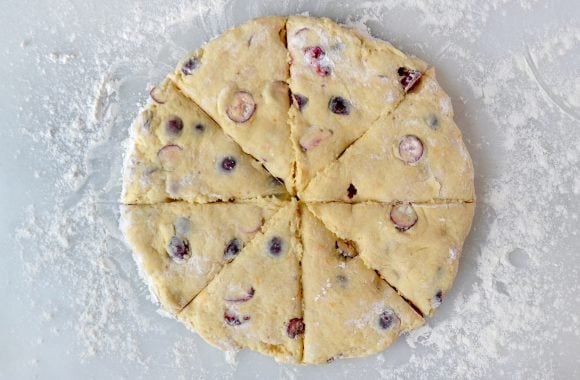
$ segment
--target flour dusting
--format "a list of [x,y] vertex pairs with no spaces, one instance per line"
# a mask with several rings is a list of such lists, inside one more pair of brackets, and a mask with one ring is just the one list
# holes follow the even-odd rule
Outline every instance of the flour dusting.
[[[49,33],[68,33],[61,46],[39,34],[24,34],[13,49],[40,70],[49,83],[21,80],[31,94],[23,100],[17,116],[24,126],[14,133],[27,139],[40,158],[32,171],[46,197],[24,209],[14,237],[24,268],[25,285],[48,290],[47,297],[26,296],[46,333],[34,344],[41,346],[70,333],[69,352],[86,366],[95,365],[105,372],[111,362],[121,373],[101,372],[113,377],[200,378],[233,378],[244,374],[268,378],[266,371],[288,379],[322,375],[319,368],[282,366],[253,353],[232,362],[175,321],[157,316],[117,226],[124,144],[130,124],[147,98],[147,90],[164,76],[183,55],[233,25],[259,15],[309,13],[313,16],[328,16],[382,38],[436,66],[442,85],[451,95],[457,121],[474,161],[478,202],[473,230],[462,255],[457,283],[434,318],[383,353],[366,359],[338,361],[328,366],[329,378],[435,379],[496,378],[572,378],[580,376],[575,359],[580,345],[578,241],[578,218],[580,194],[580,14],[562,14],[564,22],[539,23],[531,18],[557,6],[532,0],[452,1],[424,2],[419,0],[367,1],[338,6],[336,2],[295,2],[177,1],[171,5],[127,3],[104,19],[98,29],[88,34],[64,0],[56,0],[61,20],[72,20],[68,32],[59,25],[47,26]],[[515,17],[524,20],[520,31],[507,31],[502,26]],[[46,363],[32,357],[27,364],[39,374]],[[515,43],[501,40],[505,33],[519,33]],[[33,105],[42,112],[33,115],[25,111]],[[456,259],[457,252],[449,251],[450,260]],[[27,152],[15,152],[16,159]],[[93,12],[82,7],[75,11]],[[497,37],[487,35],[496,29]]]

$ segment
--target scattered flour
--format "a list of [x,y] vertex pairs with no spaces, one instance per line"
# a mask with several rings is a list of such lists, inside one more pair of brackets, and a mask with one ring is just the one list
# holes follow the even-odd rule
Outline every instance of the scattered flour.
[[[491,42],[492,53],[474,48],[493,23],[504,22],[510,15],[543,12],[544,5],[536,1],[440,1],[363,1],[340,8],[324,0],[311,8],[286,1],[274,8],[253,4],[242,14],[297,13],[309,10],[315,16],[328,15],[364,30],[382,31],[381,25],[412,14],[422,36],[432,37],[440,51],[419,42],[411,46],[389,23],[389,37],[407,44],[419,56],[441,68],[445,84],[451,85],[457,123],[461,126],[476,166],[478,205],[473,234],[466,244],[456,288],[430,323],[406,337],[409,348],[401,344],[368,360],[333,362],[344,377],[437,379],[498,377],[553,378],[574,364],[574,355],[562,358],[559,352],[543,347],[554,347],[562,336],[571,337],[577,349],[580,335],[578,311],[579,269],[567,264],[578,263],[577,216],[580,191],[580,135],[578,131],[580,99],[579,45],[580,27],[572,17],[567,25],[529,25],[524,44],[504,50]],[[29,205],[15,234],[25,268],[26,282],[65,291],[67,319],[56,326],[54,316],[64,313],[50,302],[38,303],[38,314],[57,336],[60,330],[74,330],[77,341],[72,349],[86,363],[103,357],[120,365],[132,363],[142,376],[155,375],[182,378],[233,378],[242,364],[209,365],[211,354],[200,340],[172,321],[158,319],[144,303],[147,292],[117,228],[123,142],[131,120],[146,97],[147,87],[161,78],[184,53],[242,19],[234,17],[241,4],[224,0],[216,2],[180,1],[162,10],[131,4],[118,11],[123,19],[114,19],[101,27],[112,35],[87,37],[90,51],[62,50],[28,37],[19,45],[40,65],[48,65],[45,75],[69,79],[39,90],[45,119],[27,119],[22,133],[44,153],[44,169],[33,168],[37,177],[47,179],[51,205]],[[299,378],[313,369],[277,366],[279,378]],[[151,347],[148,337],[165,338],[174,337],[172,347]],[[402,360],[391,358],[393,350],[401,351]],[[80,34],[71,34],[71,43],[84,37]],[[39,366],[39,362],[31,358],[30,366]]]

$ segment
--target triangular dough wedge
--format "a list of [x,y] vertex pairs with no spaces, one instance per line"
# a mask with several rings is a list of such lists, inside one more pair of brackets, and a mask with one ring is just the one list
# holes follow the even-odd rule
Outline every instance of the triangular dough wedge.
[[388,283],[398,290],[401,295],[412,302],[424,315],[431,315],[452,285],[457,271],[459,259],[464,241],[470,229],[474,211],[474,204],[422,205],[399,204],[393,205],[371,203],[349,204],[328,203],[308,205],[311,209],[324,223],[328,228],[341,238],[349,240],[355,243],[364,262],[371,268],[377,270]]
[[[293,106],[290,112],[293,141],[297,156],[296,182],[298,190],[302,190],[314,175],[333,161],[354,141],[358,138],[382,115],[389,114],[403,98],[406,90],[402,81],[409,80],[399,73],[402,68],[414,74],[426,70],[426,64],[416,59],[410,58],[387,43],[362,36],[356,31],[339,25],[328,19],[317,19],[301,16],[290,16],[287,25],[288,49],[291,55],[290,86],[293,96]],[[407,81],[407,87],[413,85]]]
[[297,206],[295,202],[291,202],[277,213],[264,227],[263,232],[253,239],[234,262],[229,265],[179,314],[179,318],[202,336],[207,342],[220,348],[229,351],[247,348],[272,356],[283,362],[300,362],[302,355],[302,343],[304,327],[302,319],[302,304],[300,284],[300,268],[301,246],[297,238]]
[[175,71],[174,78],[178,86],[210,115],[243,149],[261,162],[273,175],[282,179],[290,191],[293,187],[292,170],[294,155],[290,142],[290,129],[287,123],[289,102],[287,79],[288,79],[288,56],[285,44],[285,17],[261,17],[226,31],[218,37],[184,58]]
[[134,257],[139,266],[141,275],[150,284],[150,289],[166,310],[173,314],[177,313],[200,292],[221,269],[226,263],[234,259],[241,250],[261,229],[263,225],[279,208],[279,203],[262,201],[249,203],[218,203],[193,205],[181,202],[153,205],[136,205],[122,206],[121,228],[134,253]]
[[200,202],[235,199],[248,199],[275,194],[285,193],[284,187],[277,181],[252,157],[244,153],[236,143],[229,137],[194,103],[183,95],[170,80],[164,80],[160,86],[152,90],[153,101],[141,114],[131,128],[131,147],[125,162],[125,172],[122,201],[128,204],[151,204],[173,199]]
[[336,161],[315,177],[300,198],[309,201],[335,201],[358,202],[367,200],[385,202],[399,201],[422,202],[431,202],[435,200],[466,201],[473,201],[475,197],[473,183],[473,168],[470,156],[465,147],[459,130],[454,122],[451,102],[436,81],[434,71],[430,69],[422,78],[413,92],[409,93],[392,115],[380,120],[362,137],[357,141]]
[[324,226],[304,205],[302,215],[302,236],[304,251],[302,264],[303,268],[304,320],[306,326],[304,340],[304,363],[324,363],[340,357],[360,357],[380,352],[394,342],[401,333],[419,327],[424,321],[403,298],[402,298],[372,270],[365,266],[360,256],[356,256],[356,251],[352,245],[338,238]]

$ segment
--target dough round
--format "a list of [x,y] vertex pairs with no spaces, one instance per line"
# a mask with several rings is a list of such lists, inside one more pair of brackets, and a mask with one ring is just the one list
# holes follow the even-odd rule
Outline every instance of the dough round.
[[419,327],[445,299],[454,280],[462,247],[471,226],[475,204],[472,163],[453,118],[451,102],[436,80],[433,68],[416,58],[407,56],[384,41],[377,40],[323,18],[294,16],[257,18],[229,30],[184,58],[162,83],[151,90],[151,101],[132,125],[123,178],[121,226],[145,280],[164,310],[191,328],[211,344],[225,350],[253,349],[287,363],[326,363],[341,357],[359,357],[377,353],[393,343],[400,334]]

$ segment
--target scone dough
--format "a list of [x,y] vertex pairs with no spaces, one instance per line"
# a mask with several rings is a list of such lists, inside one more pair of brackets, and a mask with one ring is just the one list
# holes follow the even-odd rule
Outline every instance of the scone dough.
[[366,266],[354,247],[331,232],[306,207],[302,206],[302,226],[301,230],[304,252],[302,263],[303,268],[304,320],[306,327],[304,357],[304,363],[325,363],[341,357],[357,357],[369,355],[383,350],[395,341],[400,333],[416,328],[423,323],[423,319],[389,286],[372,270]]
[[184,200],[196,202],[203,202],[232,199],[253,199],[269,195],[285,193],[283,185],[269,174],[255,159],[244,153],[236,143],[208,116],[195,103],[184,96],[170,80],[164,80],[158,87],[153,89],[151,93],[153,100],[132,125],[131,130],[132,137],[130,151],[126,158],[124,189],[122,197],[124,204],[152,204],[172,200]]
[[173,75],[175,83],[202,108],[240,145],[243,150],[258,159],[274,176],[283,180],[290,192],[293,188],[292,161],[293,154],[290,140],[290,129],[287,122],[289,101],[288,90],[288,55],[285,45],[285,17],[264,17],[255,19],[225,32],[220,36],[184,58]]
[[283,362],[298,362],[302,359],[303,333],[302,303],[300,284],[300,261],[302,254],[301,245],[297,238],[297,202],[290,202],[267,222],[263,233],[258,234],[242,251],[238,257],[220,273],[210,285],[205,289],[179,314],[179,318],[188,324],[208,342],[224,350],[236,350],[242,348],[249,348],[274,357]]
[[404,97],[405,91],[399,80],[398,68],[404,67],[409,70],[425,71],[426,64],[416,59],[411,58],[384,42],[379,42],[363,37],[354,30],[344,28],[328,19],[317,19],[301,16],[293,16],[288,19],[287,28],[288,49],[291,55],[290,76],[290,87],[295,101],[290,113],[292,120],[292,137],[296,152],[297,162],[296,181],[298,190],[302,190],[316,173],[332,162],[353,142],[366,132],[375,120],[393,110]]
[[[278,209],[279,202],[260,202],[229,204],[198,204],[194,205],[178,202],[148,206],[140,205],[123,206],[121,218],[126,239],[133,248],[135,257],[140,269],[162,306],[171,313],[175,314],[187,304],[206,286],[228,261],[233,260],[236,254],[262,229],[264,224]],[[172,256],[172,249],[183,249],[183,259]]]
[[[469,203],[438,205],[388,204],[362,203],[351,205],[342,203],[310,204],[311,210],[321,219],[328,228],[340,237],[355,243],[364,262],[372,268],[378,271],[385,280],[421,311],[425,315],[432,315],[435,308],[439,306],[452,284],[456,274],[463,243],[470,229],[474,210],[474,203]],[[391,219],[399,206],[407,209],[416,216],[414,224],[403,232]]]
[[387,44],[329,20],[301,16],[257,18],[228,30],[181,60],[173,73],[151,91],[151,101],[132,126],[124,173],[121,216],[122,228],[143,276],[163,308],[210,343],[226,351],[249,348],[286,363],[323,364],[339,358],[368,356],[392,345],[401,334],[421,326],[447,296],[456,276],[461,251],[471,225],[475,204],[473,165],[455,123],[450,99],[438,84],[433,68]]

